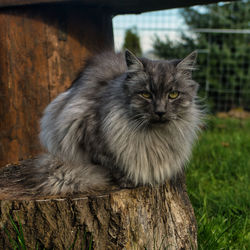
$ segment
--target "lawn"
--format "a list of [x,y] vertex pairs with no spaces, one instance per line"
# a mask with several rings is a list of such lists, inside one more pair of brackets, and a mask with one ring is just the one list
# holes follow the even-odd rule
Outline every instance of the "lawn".
[[187,170],[187,186],[190,198],[194,208],[198,225],[198,239],[199,249],[213,250],[222,249],[240,249],[238,250],[250,249],[250,150],[250,120],[242,120],[230,118],[222,119],[211,117],[208,121],[207,125],[194,149],[192,159]]

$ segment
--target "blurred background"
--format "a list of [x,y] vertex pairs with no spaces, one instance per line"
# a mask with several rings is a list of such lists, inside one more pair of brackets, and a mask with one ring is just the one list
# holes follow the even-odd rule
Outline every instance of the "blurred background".
[[184,57],[196,49],[199,54],[198,60],[199,70],[195,73],[195,78],[201,85],[200,94],[207,98],[209,102],[210,110],[214,112],[225,111],[240,107],[246,110],[250,108],[250,73],[249,69],[250,53],[250,16],[249,1],[243,1],[239,2],[226,3],[198,6],[192,8],[178,9],[150,12],[138,15],[122,15],[116,16],[113,20],[115,47],[118,52],[125,47],[133,51],[138,55],[153,58],[162,58],[171,59]]
[[182,9],[176,9],[143,13],[138,15],[120,15],[113,18],[115,48],[118,52],[126,47],[139,56],[143,56],[153,59],[163,58],[170,59],[184,57],[194,50],[198,50],[198,69],[194,74],[194,78],[200,85],[199,95],[208,108],[208,115],[205,127],[194,150],[193,158],[187,169],[187,187],[197,217],[199,249],[250,249],[250,166],[250,46],[250,1],[238,1],[236,2],[221,2],[217,4],[198,6]]

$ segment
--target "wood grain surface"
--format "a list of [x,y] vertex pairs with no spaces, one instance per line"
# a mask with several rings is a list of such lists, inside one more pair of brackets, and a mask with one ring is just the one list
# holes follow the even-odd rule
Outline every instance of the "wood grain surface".
[[21,159],[36,155],[41,150],[38,138],[39,128],[39,120],[45,107],[55,96],[69,87],[79,71],[84,65],[84,61],[92,55],[113,47],[112,23],[110,14],[100,9],[86,9],[86,7],[80,6],[63,5],[57,6],[32,6],[20,8],[8,9],[0,9],[0,130],[0,166],[15,162]]

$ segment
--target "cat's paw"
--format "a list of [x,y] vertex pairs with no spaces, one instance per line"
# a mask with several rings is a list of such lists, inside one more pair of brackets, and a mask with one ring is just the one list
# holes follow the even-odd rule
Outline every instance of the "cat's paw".
[[113,172],[112,178],[113,176],[113,182],[118,186],[121,188],[134,188],[137,186],[134,183],[123,174],[119,171],[115,171],[117,172]]
[[125,189],[125,188],[130,189],[135,188],[136,186],[132,181],[124,177],[123,177],[118,180],[117,181],[117,185],[118,183],[119,187]]

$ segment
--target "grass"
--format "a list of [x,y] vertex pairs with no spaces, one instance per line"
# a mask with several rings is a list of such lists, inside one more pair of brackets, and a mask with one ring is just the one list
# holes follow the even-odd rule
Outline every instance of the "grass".
[[250,249],[250,120],[239,120],[230,118],[224,119],[214,118],[209,119],[207,128],[201,136],[199,141],[194,150],[192,159],[187,170],[187,186],[189,195],[195,211],[198,225],[198,239],[199,249],[213,250],[222,249],[240,249],[238,250]]
[[[12,216],[10,215],[9,214],[9,218],[12,226],[15,232],[16,236],[14,239],[9,232],[5,227],[4,230],[7,235],[12,246],[12,249],[15,250],[25,250],[29,249],[26,247],[22,226],[22,225],[18,216],[17,214],[18,219],[18,223],[15,223]],[[91,234],[86,231],[84,231],[84,234],[81,240],[81,246],[80,250],[92,250],[93,248],[92,243],[93,245],[93,238]],[[78,230],[75,238],[72,244],[69,248],[69,250],[74,250],[75,248],[76,241],[78,240]],[[38,241],[36,244],[35,250],[45,250],[45,248],[44,247],[40,247]]]
[[7,234],[10,241],[14,250],[18,249],[22,250],[26,250],[27,249],[25,243],[22,227],[19,217],[18,218],[18,224],[16,224],[11,216],[9,214],[9,218],[15,232],[17,236],[16,238],[17,238],[16,240],[12,238],[10,234],[6,228],[5,230],[6,234]]

